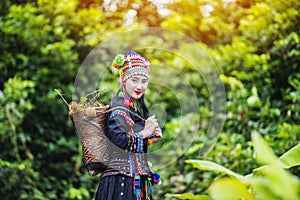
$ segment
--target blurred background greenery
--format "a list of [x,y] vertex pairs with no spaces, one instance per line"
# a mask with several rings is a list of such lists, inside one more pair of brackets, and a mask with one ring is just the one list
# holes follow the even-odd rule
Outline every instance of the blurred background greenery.
[[[220,80],[224,83],[226,91],[226,119],[216,145],[205,158],[240,174],[249,174],[262,163],[255,161],[251,133],[258,132],[278,157],[299,143],[300,137],[300,10],[300,2],[296,0],[210,0],[185,0],[154,1],[148,0],[107,1],[97,0],[1,0],[0,5],[0,144],[0,199],[92,199],[100,177],[90,177],[82,164],[80,141],[68,117],[68,108],[53,90],[58,87],[65,94],[72,94],[74,87],[74,80],[81,64],[93,48],[115,34],[138,28],[155,27],[177,31],[195,40],[204,50],[221,71]],[[211,117],[213,113],[210,106],[210,94],[204,82],[195,75],[196,69],[170,55],[159,54],[153,50],[148,50],[145,54],[156,54],[156,64],[161,61],[180,70],[183,78],[190,84],[196,93],[199,106],[200,125],[197,130],[197,136],[188,149],[173,163],[159,171],[162,177],[162,184],[155,187],[155,199],[172,199],[176,197],[167,194],[200,194],[196,197],[188,196],[184,199],[201,199],[215,179],[221,176],[208,170],[197,170],[185,160],[200,159],[199,152],[203,145]],[[178,111],[178,103],[169,92],[159,92],[154,86],[149,88],[153,94],[149,101],[149,105],[159,102],[167,114],[164,142],[172,140],[181,123]],[[111,72],[100,84],[115,90],[116,75]],[[287,171],[299,182],[300,167],[294,166]],[[194,116],[189,116],[185,126],[187,130],[192,129]],[[178,152],[166,152],[166,158],[177,156]],[[274,198],[291,200],[289,196],[285,197],[275,194]],[[138,39],[146,43],[151,43],[151,37]],[[175,85],[180,80],[169,78],[170,83]],[[71,102],[71,96],[66,95],[67,100]],[[269,182],[264,187],[273,187]],[[109,101],[110,95],[103,100]],[[168,73],[163,68],[161,73]],[[179,39],[178,46],[183,45]],[[128,40],[135,40],[134,36]]]

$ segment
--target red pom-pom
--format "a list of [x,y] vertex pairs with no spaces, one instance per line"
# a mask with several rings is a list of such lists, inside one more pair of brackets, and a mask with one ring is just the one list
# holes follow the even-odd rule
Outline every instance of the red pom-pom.
[[120,69],[122,67],[118,65],[117,65],[115,61],[113,61],[112,66],[117,69]]

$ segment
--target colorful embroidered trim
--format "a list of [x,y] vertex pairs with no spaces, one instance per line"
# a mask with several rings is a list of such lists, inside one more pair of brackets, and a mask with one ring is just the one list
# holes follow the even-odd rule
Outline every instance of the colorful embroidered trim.
[[135,177],[134,186],[134,194],[137,198],[138,200],[140,196],[141,198],[143,194],[140,187],[141,183],[139,182],[141,182],[140,175],[136,175]]
[[[141,200],[144,196],[144,194],[141,187],[141,182],[142,180],[140,175],[136,175],[134,179],[134,188],[133,192],[137,200]],[[145,192],[145,198],[146,200],[150,200],[152,194],[154,190],[153,189],[150,178],[148,177],[145,181],[143,185],[144,185],[144,188],[143,188]]]
[[116,110],[112,112],[110,116],[110,118],[112,118],[116,115],[120,115],[125,118],[126,121],[130,127],[133,127],[134,123],[134,121],[130,118],[129,118],[125,112],[120,110]]
[[143,140],[142,136],[140,132],[136,132],[138,133],[134,133],[130,135],[128,135],[128,142],[126,150],[130,152],[142,153],[143,151]]

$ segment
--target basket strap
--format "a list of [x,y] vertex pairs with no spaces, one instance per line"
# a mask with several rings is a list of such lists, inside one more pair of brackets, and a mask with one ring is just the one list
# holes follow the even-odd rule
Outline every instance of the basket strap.
[[145,119],[140,116],[136,113],[128,109],[121,106],[118,106],[111,108],[103,112],[105,112],[105,113],[118,109],[123,109],[127,111],[136,116],[142,120],[145,121]]

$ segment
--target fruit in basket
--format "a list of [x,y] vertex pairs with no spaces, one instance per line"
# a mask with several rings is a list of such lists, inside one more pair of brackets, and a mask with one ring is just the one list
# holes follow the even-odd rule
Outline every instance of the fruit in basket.
[[77,102],[71,102],[69,106],[69,109],[73,111],[76,111],[78,107],[78,106]]
[[87,108],[86,109],[86,113],[87,117],[92,118],[92,117],[96,117],[96,109],[93,107],[89,107]]

